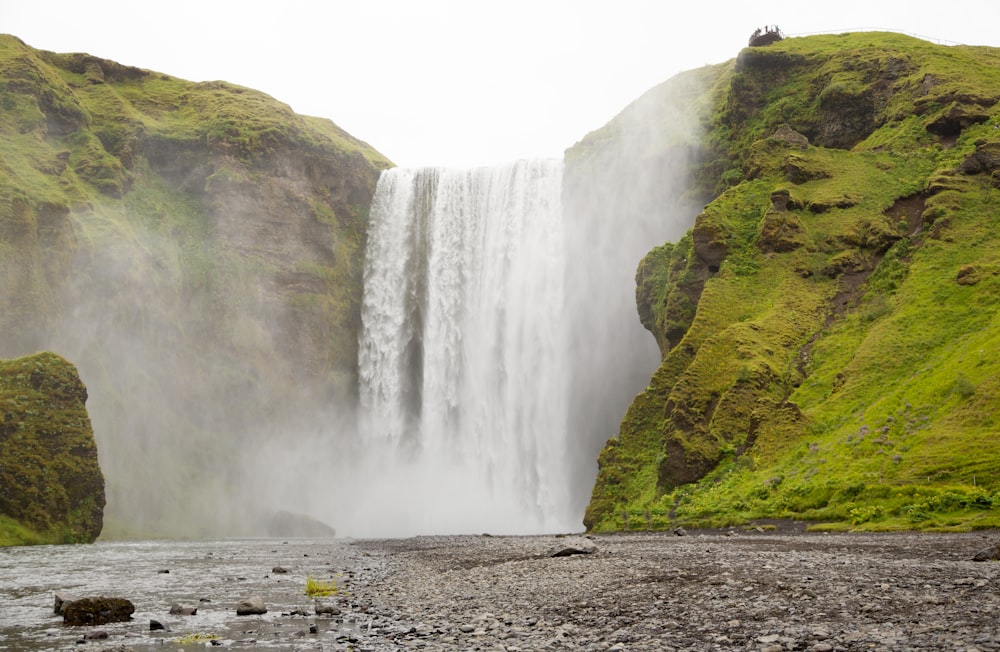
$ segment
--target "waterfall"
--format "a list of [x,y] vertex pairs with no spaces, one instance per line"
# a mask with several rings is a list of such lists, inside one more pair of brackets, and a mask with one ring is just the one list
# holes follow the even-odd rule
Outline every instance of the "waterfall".
[[561,202],[563,169],[561,161],[545,160],[474,169],[390,169],[381,175],[372,206],[364,276],[359,362],[361,425],[367,490],[382,496],[373,512],[383,527],[361,527],[362,533],[536,532],[577,530],[580,517],[570,506],[567,461],[567,416],[569,374],[565,296],[566,253]]

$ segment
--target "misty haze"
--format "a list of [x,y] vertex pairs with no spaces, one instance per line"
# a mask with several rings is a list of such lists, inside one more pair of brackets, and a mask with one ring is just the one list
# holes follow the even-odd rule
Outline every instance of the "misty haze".
[[[49,348],[74,361],[90,391],[88,406],[107,483],[106,536],[216,536],[268,534],[278,514],[301,514],[351,536],[481,532],[524,533],[579,530],[596,469],[595,457],[629,403],[659,362],[655,341],[638,323],[634,299],[634,269],[647,250],[687,230],[698,208],[684,195],[689,149],[674,146],[664,159],[661,144],[697,141],[689,100],[698,92],[681,78],[654,90],[570,151],[567,172],[562,161],[525,161],[491,168],[384,171],[376,192],[377,170],[355,155],[346,171],[353,185],[344,185],[344,163],[282,145],[261,170],[223,143],[196,145],[154,134],[137,141],[149,164],[118,172],[132,187],[118,206],[74,209],[54,233],[71,244],[39,264],[60,278],[38,328],[5,341],[4,357]],[[218,85],[221,111],[236,111],[248,94]],[[665,110],[677,117],[668,121],[646,118]],[[357,208],[374,200],[369,218]]]

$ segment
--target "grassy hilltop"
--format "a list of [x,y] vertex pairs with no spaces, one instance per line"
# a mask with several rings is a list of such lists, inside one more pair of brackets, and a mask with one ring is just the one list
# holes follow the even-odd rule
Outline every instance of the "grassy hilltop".
[[[698,163],[691,170],[690,192],[709,201],[685,237],[650,251],[638,268],[636,294],[640,318],[661,346],[662,364],[625,415],[618,434],[604,447],[585,523],[590,530],[663,529],[679,525],[722,526],[775,517],[811,520],[830,528],[897,529],[968,529],[1000,526],[1000,129],[1000,50],[982,47],[945,47],[889,32],[791,38],[766,47],[746,48],[735,61],[685,74],[685,89],[696,76],[703,91],[688,105],[701,119]],[[584,166],[625,128],[613,122],[569,152],[570,165]],[[643,100],[649,103],[670,92],[672,80]]]
[[260,92],[222,82],[196,83],[82,54],[60,54],[33,49],[15,37],[0,36],[0,357],[11,358],[43,350],[55,351],[76,363],[92,394],[89,409],[108,482],[109,526],[114,534],[201,535],[253,531],[248,513],[262,501],[245,499],[238,514],[227,501],[247,488],[243,472],[247,456],[263,441],[293,436],[296,417],[354,401],[364,245],[369,206],[379,172],[392,163],[329,121],[295,114],[289,107]]

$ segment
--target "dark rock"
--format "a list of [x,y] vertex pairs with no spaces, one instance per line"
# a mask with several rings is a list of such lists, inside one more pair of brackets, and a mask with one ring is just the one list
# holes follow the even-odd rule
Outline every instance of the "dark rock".
[[108,632],[101,630],[96,630],[98,631],[89,632],[84,635],[84,640],[103,640],[109,638]]
[[75,626],[85,626],[102,625],[114,622],[122,622],[130,620],[136,608],[129,600],[123,598],[89,597],[73,601],[63,607],[64,624]]
[[983,173],[990,174],[1000,169],[1000,142],[992,141],[980,140],[975,143],[976,148],[974,152],[963,161],[956,170],[963,174],[970,175]]
[[1000,543],[997,543],[990,547],[982,550],[973,557],[973,561],[981,561],[1000,560]]
[[267,610],[263,598],[259,596],[253,596],[238,603],[237,608],[237,616],[252,615],[261,615],[267,613]]
[[172,615],[178,615],[189,616],[196,615],[197,611],[197,608],[189,607],[185,607],[177,603],[173,603],[170,608],[169,613]]
[[987,121],[990,117],[988,111],[981,106],[971,102],[955,102],[925,125],[927,131],[939,136],[956,136],[970,126]]
[[289,570],[281,566],[276,566],[272,568],[272,573],[275,574],[285,574],[289,573]]
[[813,136],[813,142],[823,147],[843,149],[849,149],[865,138],[876,129],[881,119],[875,109],[876,98],[872,87],[861,84],[856,84],[832,82],[823,89],[819,96],[819,113],[820,121]]
[[160,574],[169,574],[171,570],[167,569],[162,569],[157,572]]
[[152,631],[166,630],[165,625],[161,622],[152,618],[149,623],[149,630]]
[[786,188],[773,191],[770,196],[774,210],[783,212],[787,210],[790,199],[790,193]]
[[330,615],[332,616],[341,614],[341,610],[338,608],[328,604],[324,604],[317,601],[315,604],[315,615]]
[[687,534],[686,530],[682,527],[678,527],[673,530],[673,533],[677,536],[686,536]]
[[809,145],[809,141],[807,137],[790,128],[787,124],[781,124],[770,137],[776,139],[803,150],[807,149]]
[[547,554],[548,557],[562,557],[566,556],[591,554],[597,551],[597,547],[591,541],[584,539],[564,542],[552,549]]

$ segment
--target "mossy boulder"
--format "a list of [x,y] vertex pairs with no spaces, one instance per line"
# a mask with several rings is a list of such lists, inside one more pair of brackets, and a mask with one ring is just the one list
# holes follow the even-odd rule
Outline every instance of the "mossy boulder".
[[93,542],[101,532],[105,501],[104,478],[98,463],[97,447],[86,408],[87,390],[73,365],[53,353],[39,353],[25,358],[0,361],[0,510],[0,542],[7,544]]
[[100,596],[102,597],[88,597],[75,600],[64,605],[61,612],[66,626],[97,626],[112,623],[130,621],[135,608],[132,602],[124,598]]

